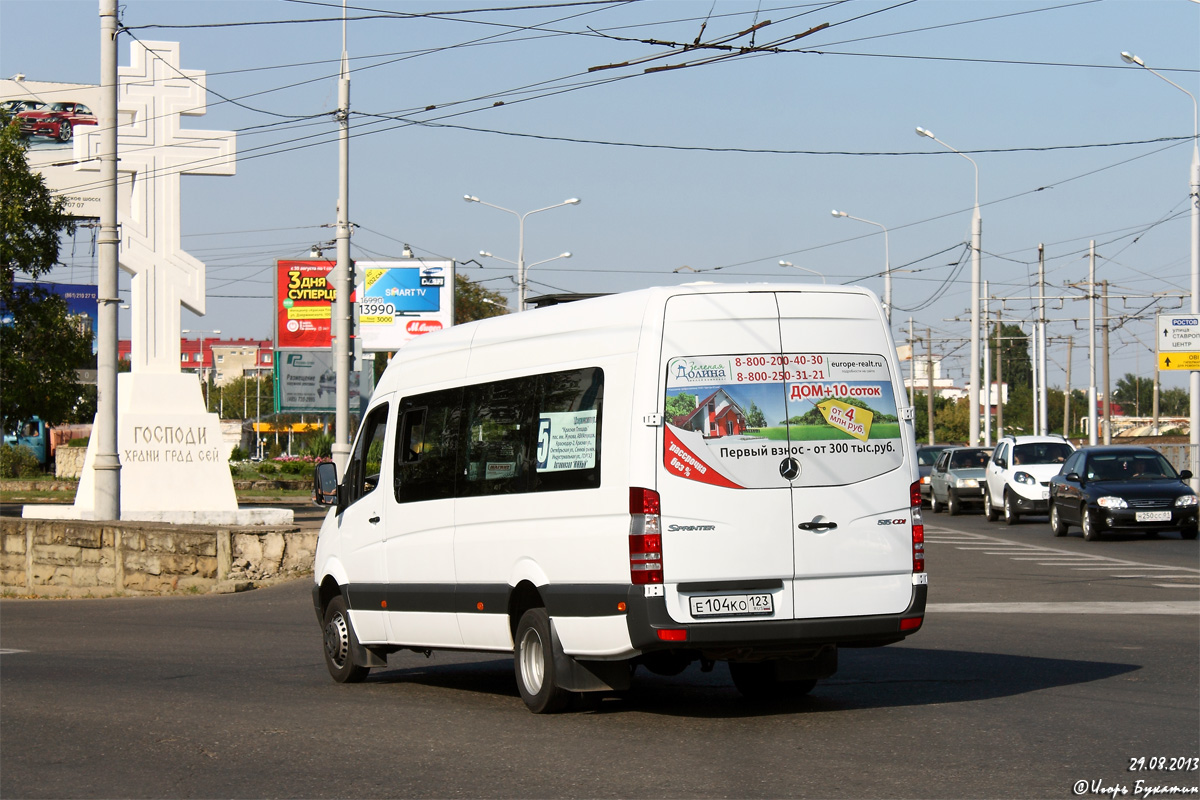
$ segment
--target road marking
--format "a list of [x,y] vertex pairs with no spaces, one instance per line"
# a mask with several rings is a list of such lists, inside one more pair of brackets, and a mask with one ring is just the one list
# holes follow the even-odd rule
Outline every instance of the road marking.
[[29,652],[29,651],[17,649],[0,649],[0,655],[17,654]]
[[[1111,566],[1097,566],[1077,567],[1077,571],[1092,571],[1107,570],[1126,569],[1125,565],[1115,565]],[[1173,572],[1183,572],[1186,568],[1160,566],[1140,565],[1139,569],[1146,569],[1161,570]]]
[[934,603],[926,605],[926,611],[935,613],[1070,614],[1139,615],[1200,615],[1200,602],[1187,601],[1135,602],[1109,602],[1088,603],[1070,602],[1020,602],[998,603]]
[[[925,540],[927,544],[947,544],[959,550],[981,552],[987,555],[1000,555],[1015,561],[1034,562],[1040,566],[1055,567],[1066,567],[1074,571],[1124,571],[1123,575],[1104,576],[1116,578],[1150,578],[1160,580],[1189,580],[1200,576],[1200,569],[1157,565],[1089,553],[1079,553],[1063,549],[1010,541],[987,535],[927,526]],[[1165,587],[1176,588],[1178,584],[1156,584]],[[1168,574],[1133,574],[1137,572],[1172,573]],[[1194,584],[1182,584],[1183,588],[1195,588]]]

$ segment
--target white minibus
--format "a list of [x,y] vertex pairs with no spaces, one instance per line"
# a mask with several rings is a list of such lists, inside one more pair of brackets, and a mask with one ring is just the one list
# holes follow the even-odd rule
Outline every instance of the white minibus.
[[582,694],[627,689],[636,667],[672,676],[696,661],[706,670],[725,660],[736,688],[751,699],[802,694],[836,670],[838,648],[879,646],[900,641],[922,627],[927,587],[913,427],[892,338],[877,298],[865,289],[787,284],[694,284],[598,297],[460,325],[415,339],[396,353],[371,397],[340,485],[333,464],[321,464],[315,476],[315,497],[331,507],[320,533],[315,560],[313,596],[330,673],[339,682],[359,681],[399,649],[512,652],[519,694],[534,713],[560,711]]

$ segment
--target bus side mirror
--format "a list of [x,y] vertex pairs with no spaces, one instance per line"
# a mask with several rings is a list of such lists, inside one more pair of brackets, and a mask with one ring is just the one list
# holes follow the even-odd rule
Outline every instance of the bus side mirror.
[[338,485],[336,464],[329,462],[322,462],[317,465],[314,474],[314,481],[312,499],[315,504],[323,506],[336,506],[338,502]]

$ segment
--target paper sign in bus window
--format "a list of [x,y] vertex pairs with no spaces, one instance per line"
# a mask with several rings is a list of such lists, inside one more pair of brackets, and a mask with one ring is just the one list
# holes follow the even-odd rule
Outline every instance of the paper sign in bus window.
[[552,472],[593,468],[596,462],[598,422],[598,410],[586,410],[573,412],[544,412],[539,414],[537,437],[536,468],[538,472]]

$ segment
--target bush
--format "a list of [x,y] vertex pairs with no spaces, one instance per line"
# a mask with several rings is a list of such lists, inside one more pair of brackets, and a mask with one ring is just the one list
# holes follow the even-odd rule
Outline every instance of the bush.
[[243,461],[248,458],[248,453],[239,446],[236,446],[232,448],[230,455],[229,460],[234,462]]
[[304,461],[289,460],[281,462],[279,466],[282,472],[286,474],[299,475],[303,475],[312,472],[312,463]]
[[278,468],[275,463],[263,462],[257,466],[258,473],[263,476],[275,476],[278,472]]
[[23,478],[35,478],[42,476],[42,471],[33,452],[23,446],[14,447],[3,443],[0,447],[0,478],[10,479]]
[[303,450],[303,454],[314,459],[329,458],[332,453],[332,447],[334,440],[334,436],[323,434],[314,434],[309,437],[304,444]]
[[74,438],[67,442],[66,446],[71,447],[85,448],[88,446],[90,437],[86,437]]

